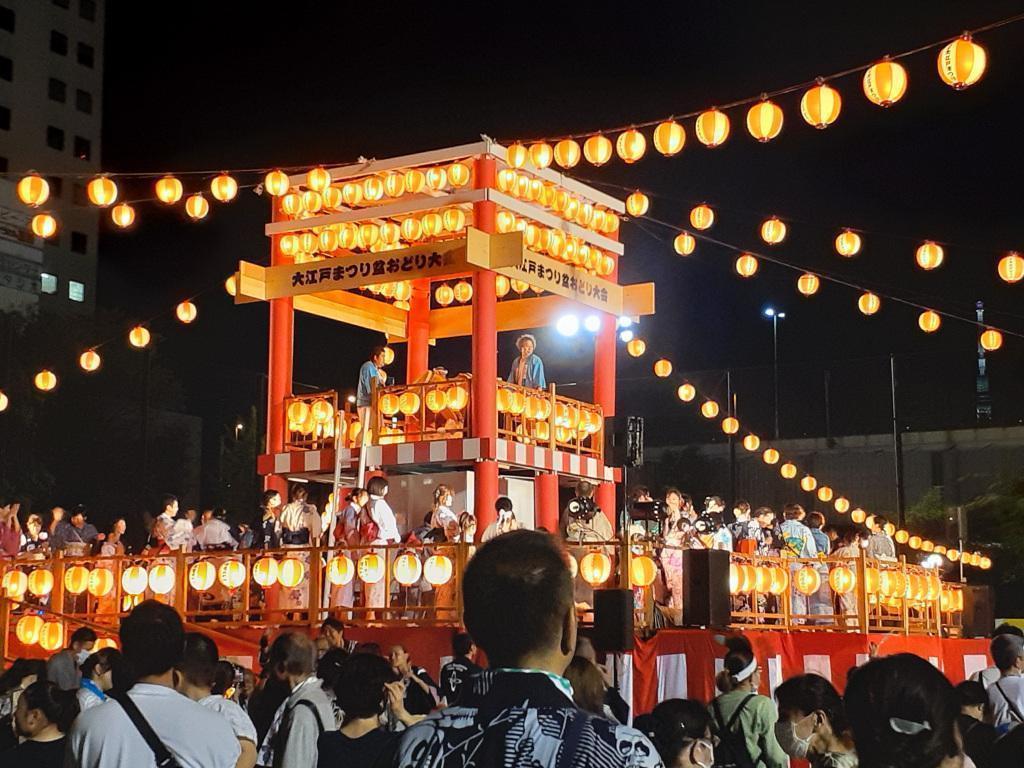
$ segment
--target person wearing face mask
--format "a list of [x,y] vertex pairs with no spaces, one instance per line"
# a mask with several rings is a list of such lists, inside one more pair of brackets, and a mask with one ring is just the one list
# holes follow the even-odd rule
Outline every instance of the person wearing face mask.
[[701,702],[695,700],[669,699],[658,704],[650,714],[638,716],[634,725],[652,740],[666,768],[711,768],[716,763],[711,731],[711,721],[707,710]]
[[14,715],[15,730],[21,741],[18,746],[2,755],[2,763],[5,768],[61,768],[64,764],[66,744],[66,734],[79,713],[78,705],[73,692],[62,690],[53,683],[43,680],[31,684],[19,699]]
[[721,764],[761,766],[768,768],[786,768],[788,759],[776,739],[775,726],[778,716],[773,700],[757,693],[761,682],[761,670],[749,646],[741,645],[732,649],[725,657],[723,669],[716,678],[716,685],[723,693],[711,702],[710,709],[714,731],[719,740],[716,752]]
[[[394,512],[385,500],[389,489],[388,481],[383,476],[375,476],[368,481],[367,488],[370,500],[361,513],[360,535],[363,544],[381,545],[398,543],[400,539]],[[372,608],[381,608],[385,606],[386,588],[386,579],[381,579],[377,583],[364,585],[365,605]],[[379,549],[374,552],[387,561],[389,553],[384,549]],[[392,563],[387,562],[389,570]]]
[[127,676],[120,651],[114,648],[103,648],[89,656],[81,666],[81,684],[77,694],[80,712],[102,704],[108,699],[107,692],[119,684],[124,685]]
[[53,655],[47,662],[47,676],[49,680],[55,683],[64,690],[75,690],[79,688],[81,675],[80,668],[91,653],[97,639],[96,632],[87,627],[80,627],[71,636],[68,647]]
[[857,768],[858,762],[841,698],[830,682],[819,675],[807,674],[789,679],[776,689],[775,695],[779,708],[779,719],[775,726],[776,739],[789,757],[808,761],[813,768]]
[[497,513],[497,519],[488,525],[482,536],[482,542],[486,542],[498,536],[519,529],[519,524],[513,510],[513,504],[510,498],[506,496],[500,496],[495,502],[495,509]]

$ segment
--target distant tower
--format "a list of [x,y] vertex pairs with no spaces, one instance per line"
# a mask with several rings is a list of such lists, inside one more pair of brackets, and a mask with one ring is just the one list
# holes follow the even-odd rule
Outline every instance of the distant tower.
[[[977,422],[990,422],[992,418],[992,409],[990,389],[985,356],[985,351],[979,342],[977,347],[978,371],[976,379],[975,405]],[[984,327],[984,304],[981,300],[976,305],[976,315],[979,329]]]

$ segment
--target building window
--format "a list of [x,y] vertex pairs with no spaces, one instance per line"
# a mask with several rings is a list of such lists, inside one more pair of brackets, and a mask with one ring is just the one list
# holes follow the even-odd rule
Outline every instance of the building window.
[[91,142],[87,139],[75,135],[74,140],[74,144],[73,153],[76,158],[83,160],[91,160]]
[[79,42],[77,46],[77,60],[79,64],[91,68],[94,66],[94,60],[95,56],[93,47],[84,43]]
[[58,150],[63,150],[65,145],[65,137],[64,132],[62,129],[52,126],[47,126],[46,142],[48,147]]
[[90,203],[85,185],[75,182],[73,185],[73,204],[77,206],[88,206]]
[[66,95],[67,87],[65,82],[55,78],[49,78],[48,85],[48,95],[51,100],[61,103],[65,103],[66,99]]
[[0,130],[9,130],[10,128],[11,114],[10,109],[5,106],[0,105]]
[[71,232],[70,250],[75,253],[84,254],[87,252],[87,243],[88,239],[86,234],[81,232],[73,231]]
[[50,188],[50,193],[51,197],[61,197],[62,191],[63,178],[58,176],[54,176],[46,178]]
[[91,93],[80,89],[76,89],[76,108],[77,110],[86,114],[92,114],[93,109],[93,105]]
[[15,30],[15,14],[13,10],[5,6],[0,6],[0,30],[4,30],[13,33]]
[[68,39],[66,35],[56,30],[51,30],[50,39],[50,51],[60,55],[67,55],[68,51]]
[[8,158],[4,157],[5,156],[0,156],[0,173],[5,173],[8,171],[9,163]]
[[84,302],[85,291],[85,287],[84,283],[72,280],[68,280],[68,297],[71,301],[80,302]]
[[5,56],[0,56],[0,78],[9,81],[13,81],[13,63],[11,59]]
[[95,21],[97,8],[95,0],[80,0],[79,7],[79,14],[80,18],[90,21]]
[[57,283],[57,276],[50,274],[44,272],[40,274],[41,280],[41,293],[52,295],[57,293],[58,286]]

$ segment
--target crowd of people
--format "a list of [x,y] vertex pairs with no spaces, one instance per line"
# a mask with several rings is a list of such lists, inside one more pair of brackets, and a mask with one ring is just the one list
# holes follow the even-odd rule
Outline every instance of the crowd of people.
[[716,682],[720,694],[711,701],[662,700],[652,712],[633,716],[588,638],[578,632],[573,587],[564,542],[545,533],[521,530],[500,536],[481,546],[468,565],[463,586],[465,631],[453,636],[451,657],[436,681],[415,661],[416,648],[349,643],[343,621],[327,619],[315,637],[300,631],[280,631],[263,645],[255,673],[222,659],[214,638],[187,630],[173,608],[150,599],[135,607],[119,626],[120,649],[95,649],[96,634],[81,627],[49,662],[19,658],[0,677],[0,765],[18,768],[137,766],[319,768],[358,766],[410,768],[570,768],[707,768],[714,766],[781,768],[791,759],[805,759],[814,768],[985,768],[1023,764],[1024,743],[1024,635],[1013,627],[999,627],[990,647],[995,666],[955,688],[930,662],[908,654],[874,658],[850,672],[842,695],[824,678],[810,673],[791,678],[766,697],[760,664],[742,634],[726,641],[728,650]]

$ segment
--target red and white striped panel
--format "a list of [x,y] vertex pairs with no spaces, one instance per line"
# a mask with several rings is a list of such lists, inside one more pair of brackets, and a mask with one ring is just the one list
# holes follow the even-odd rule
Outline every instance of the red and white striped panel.
[[[335,452],[332,448],[323,450],[293,451],[262,455],[257,458],[257,470],[260,475],[281,474],[297,474],[334,471]],[[343,448],[342,461],[350,463],[353,459],[353,451]]]
[[602,482],[615,482],[617,473],[613,468],[603,466],[599,460],[561,451],[553,451],[547,448],[500,439],[497,442],[496,460],[536,469],[546,470]]

